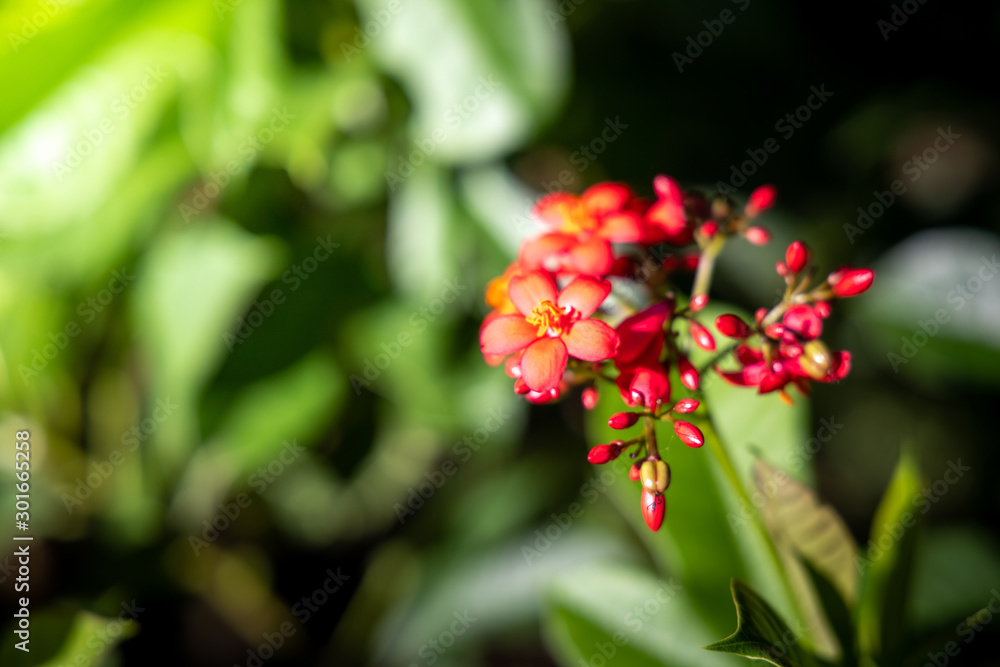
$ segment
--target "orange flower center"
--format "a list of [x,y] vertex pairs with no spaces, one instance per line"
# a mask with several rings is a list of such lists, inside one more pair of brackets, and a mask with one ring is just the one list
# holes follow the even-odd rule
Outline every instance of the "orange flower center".
[[535,307],[526,319],[528,323],[538,327],[537,336],[559,337],[567,333],[573,324],[580,319],[580,312],[570,306],[563,310],[555,303],[549,300],[545,300]]
[[563,225],[561,231],[568,234],[580,234],[592,232],[598,225],[598,221],[586,208],[581,202],[574,204],[564,204],[559,207],[559,211],[563,221]]

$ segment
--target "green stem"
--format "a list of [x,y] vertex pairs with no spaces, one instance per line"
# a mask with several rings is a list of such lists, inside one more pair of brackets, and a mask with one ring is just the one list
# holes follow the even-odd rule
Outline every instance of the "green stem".
[[708,294],[710,288],[714,270],[715,261],[725,245],[727,235],[719,232],[707,245],[702,252],[697,271],[691,295]]

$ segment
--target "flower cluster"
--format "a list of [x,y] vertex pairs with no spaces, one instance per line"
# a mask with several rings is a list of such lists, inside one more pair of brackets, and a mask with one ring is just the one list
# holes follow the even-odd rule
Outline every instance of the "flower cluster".
[[[615,388],[627,409],[609,418],[610,428],[624,430],[642,424],[638,436],[595,446],[588,455],[589,462],[603,465],[627,451],[631,461],[630,478],[641,483],[641,511],[650,529],[659,530],[667,506],[664,495],[671,481],[670,466],[660,457],[655,422],[668,421],[679,440],[690,447],[701,447],[705,440],[696,418],[701,402],[692,396],[675,398],[674,383],[697,397],[703,373],[712,369],[730,383],[756,388],[759,393],[777,392],[789,403],[788,384],[807,395],[812,381],[837,382],[850,372],[850,352],[829,350],[820,337],[833,299],[857,295],[868,289],[874,277],[872,270],[843,268],[816,285],[808,247],[796,240],[776,268],[787,284],[783,299],[773,309],[758,309],[752,324],[731,313],[718,316],[714,326],[723,336],[740,341],[721,351],[708,367],[699,369],[689,359],[693,347],[712,352],[718,348],[713,335],[697,315],[709,302],[708,293],[717,256],[730,238],[739,236],[756,245],[768,244],[770,233],[755,220],[775,202],[775,189],[768,185],[753,191],[742,210],[720,195],[711,199],[698,192],[682,190],[674,179],[658,175],[653,184],[655,199],[640,198],[624,183],[600,183],[579,194],[557,193],[542,197],[533,211],[545,230],[522,244],[517,260],[487,286],[486,303],[492,308],[480,330],[481,349],[488,363],[504,366],[516,392],[535,404],[556,400],[575,387],[582,387],[583,406],[591,410],[597,405],[599,382]],[[685,299],[675,285],[694,273],[690,299]],[[731,353],[739,368],[725,371],[719,364]]]

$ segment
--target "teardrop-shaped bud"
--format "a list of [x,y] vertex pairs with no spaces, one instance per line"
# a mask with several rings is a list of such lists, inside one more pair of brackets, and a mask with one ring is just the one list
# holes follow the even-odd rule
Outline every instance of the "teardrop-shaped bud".
[[636,463],[631,466],[629,470],[629,477],[630,481],[636,481],[640,479],[640,464]]
[[728,337],[738,339],[743,339],[749,337],[752,332],[749,326],[739,317],[733,314],[722,314],[716,320],[715,325],[719,332]]
[[689,304],[689,310],[692,312],[697,312],[703,309],[709,303],[709,297],[705,294],[697,294],[692,297]]
[[769,311],[765,308],[760,308],[755,311],[754,318],[756,323],[759,324],[763,321]]
[[754,190],[749,197],[745,210],[746,214],[752,217],[766,210],[772,206],[776,200],[776,188],[771,185],[765,185]]
[[699,229],[700,234],[706,238],[711,238],[717,233],[719,229],[719,225],[714,221],[710,220],[702,224]]
[[678,437],[687,445],[691,447],[701,447],[704,443],[704,438],[703,434],[698,427],[688,422],[681,420],[677,420],[674,424],[674,430]]
[[701,403],[697,400],[692,398],[684,398],[677,402],[671,410],[681,414],[685,414],[693,412],[698,409]]
[[834,361],[833,356],[821,339],[815,339],[810,341],[803,346],[802,354],[797,358],[800,365],[807,374],[814,379],[821,380],[827,377],[830,371]]
[[588,387],[583,390],[581,398],[582,405],[587,410],[592,410],[596,407],[598,400],[598,393],[595,387]]
[[650,529],[655,532],[661,527],[664,517],[666,504],[665,497],[661,494],[656,494],[644,489],[641,494],[641,508],[644,519]]
[[806,245],[797,239],[791,243],[786,250],[785,261],[789,270],[794,273],[798,273],[803,270],[808,262],[810,254]]
[[806,340],[817,338],[822,334],[823,326],[822,319],[819,317],[811,306],[804,304],[797,304],[788,308],[783,317],[782,322],[786,329],[793,331]]
[[874,279],[874,272],[870,269],[852,269],[846,271],[840,272],[835,282],[831,280],[830,284],[834,295],[841,298],[855,296],[867,291],[870,287]]
[[590,463],[595,464],[603,464],[614,460],[620,455],[622,447],[619,440],[609,444],[603,444],[593,447],[588,454],[587,458]]
[[813,305],[815,311],[821,318],[825,319],[830,317],[831,313],[831,307],[829,302],[825,301],[816,301]]
[[678,360],[678,370],[682,384],[689,390],[694,391],[698,389],[700,382],[700,374],[694,366],[686,357],[680,356]]
[[639,420],[640,414],[632,412],[620,412],[612,415],[609,419],[608,423],[610,428],[619,430],[628,428],[634,425]]
[[758,226],[751,226],[745,230],[744,235],[748,242],[757,245],[765,245],[770,241],[771,237],[770,232],[765,228]]
[[707,351],[713,351],[717,348],[713,337],[707,328],[694,320],[690,320],[690,330],[691,336],[695,343],[701,348]]

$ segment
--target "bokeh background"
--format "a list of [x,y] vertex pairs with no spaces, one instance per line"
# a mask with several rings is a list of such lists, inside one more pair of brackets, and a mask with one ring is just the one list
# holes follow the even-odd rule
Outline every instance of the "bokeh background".
[[[780,188],[779,206],[765,218],[776,240],[764,249],[734,242],[719,262],[717,298],[751,309],[778,298],[774,262],[793,237],[809,242],[821,267],[872,265],[879,275],[871,293],[836,310],[826,340],[856,354],[852,376],[798,404],[800,446],[829,420],[842,426],[802,473],[843,516],[861,545],[904,443],[932,483],[955,461],[970,469],[931,502],[911,555],[917,584],[905,607],[920,665],[927,650],[917,640],[944,641],[1000,587],[996,423],[1000,360],[1000,192],[997,179],[999,93],[995,77],[1000,11],[951,3],[842,3],[477,0],[173,0],[10,0],[0,7],[0,405],[2,516],[13,517],[13,433],[31,430],[32,650],[28,664],[341,665],[571,665],[587,663],[601,608],[617,609],[633,581],[606,568],[623,563],[664,578],[699,566],[671,559],[666,536],[646,534],[620,477],[607,489],[586,462],[585,418],[578,397],[530,410],[477,351],[483,287],[513,257],[539,193],[557,187],[577,192],[602,179],[627,181],[647,195],[658,172],[711,191],[721,181],[744,193],[767,182]],[[735,620],[725,577],[708,581],[699,621],[667,611],[650,619],[618,664],[699,664],[700,646],[731,633]],[[0,664],[25,664],[13,647],[13,525],[5,517],[0,537],[0,597],[5,609]],[[987,623],[949,664],[992,665],[998,627]],[[581,498],[587,510],[563,530],[555,519]],[[825,100],[790,120],[816,88]],[[672,505],[666,523],[684,520]]]

